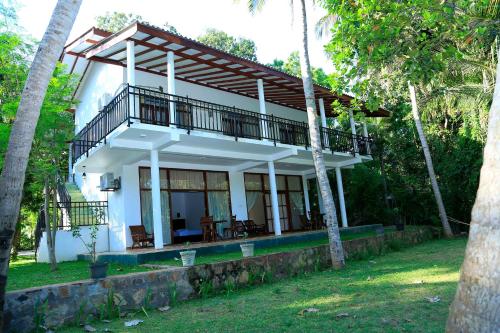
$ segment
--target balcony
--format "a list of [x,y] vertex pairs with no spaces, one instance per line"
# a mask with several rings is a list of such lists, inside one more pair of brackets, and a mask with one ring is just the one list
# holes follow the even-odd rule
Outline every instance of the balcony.
[[[168,127],[173,125],[177,128],[186,130],[188,134],[195,131],[211,132],[233,137],[236,141],[241,138],[257,140],[266,140],[277,144],[300,146],[306,149],[310,148],[309,127],[307,123],[295,121],[271,115],[267,115],[238,108],[165,93],[151,89],[133,86],[127,86],[118,93],[76,136],[73,141],[72,152],[74,161],[87,154],[101,143],[106,143],[107,136],[125,122],[128,126],[136,122]],[[321,128],[321,143],[324,150],[351,154],[370,155],[371,138],[327,128]]]

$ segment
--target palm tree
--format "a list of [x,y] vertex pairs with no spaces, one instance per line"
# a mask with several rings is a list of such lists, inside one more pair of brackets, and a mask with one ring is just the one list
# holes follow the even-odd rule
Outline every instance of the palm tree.
[[[307,19],[306,13],[305,0],[298,0],[299,10],[297,14],[301,21],[297,23],[301,29],[301,47],[299,51],[302,78],[308,118],[309,130],[313,159],[324,207],[329,240],[331,261],[334,268],[340,269],[345,266],[344,254],[339,232],[337,214],[328,177],[322,151],[319,122],[318,122],[311,68],[308,54]],[[250,12],[254,13],[263,7],[265,0],[248,0],[248,7]]]
[[500,307],[500,190],[498,183],[500,176],[500,50],[497,44],[497,59],[496,80],[492,103],[490,109],[486,145],[484,149],[484,159],[480,174],[480,183],[476,198],[471,215],[471,222],[468,241],[458,287],[454,300],[451,306],[446,331],[451,332],[496,332],[500,326],[500,319],[498,315]]
[[10,135],[8,147],[0,180],[0,292],[0,331],[3,326],[3,307],[12,241],[19,214],[26,169],[34,135],[44,97],[58,58],[61,54],[81,4],[81,0],[59,0],[55,7],[46,31],[40,43],[29,72],[21,97],[16,116]]
[[445,235],[447,237],[452,237],[453,233],[449,224],[448,219],[434,169],[431,155],[429,147],[427,141],[425,133],[424,133],[420,116],[418,109],[415,88],[412,83],[408,80],[408,86],[410,94],[411,103],[412,107],[412,113],[417,131],[422,147],[424,154],[425,161],[426,163],[431,184],[438,209],[439,214]]
[[459,285],[453,302],[450,308],[446,332],[496,332],[500,326],[500,319],[498,315],[500,306],[500,188],[497,183],[500,178],[500,44],[498,38],[498,25],[500,21],[500,0],[491,0],[476,8],[470,13],[474,18],[472,26],[493,27],[490,42],[483,42],[481,46],[493,44],[491,55],[491,60],[495,59],[496,50],[496,77],[494,84],[493,99],[490,107],[488,125],[487,138],[484,150],[483,164],[481,169],[479,187],[471,215],[471,222],[465,256],[461,269]]

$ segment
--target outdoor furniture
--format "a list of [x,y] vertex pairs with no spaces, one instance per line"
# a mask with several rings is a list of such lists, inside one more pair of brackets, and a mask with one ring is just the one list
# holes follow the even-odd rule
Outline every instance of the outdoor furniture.
[[236,215],[235,215],[231,217],[231,222],[229,227],[224,228],[223,233],[224,238],[229,238],[233,239],[242,236],[245,231],[245,228],[242,222],[243,221],[239,221],[236,219]]
[[300,219],[301,225],[302,230],[312,230],[313,227],[311,222],[306,215],[300,215]]
[[144,225],[137,225],[135,226],[129,226],[133,243],[132,245],[132,249],[134,248],[136,244],[140,247],[147,247],[148,243],[154,246],[154,236],[150,234],[147,234]]
[[244,221],[244,225],[248,234],[254,236],[262,234],[264,234],[266,230],[264,225],[259,225],[255,224],[253,220],[249,219]]
[[311,211],[310,214],[311,218],[312,230],[315,230],[322,229],[324,225],[323,219],[324,221],[324,215],[317,211]]
[[203,241],[210,242],[212,242],[216,240],[216,235],[215,226],[213,222],[213,217],[209,216],[210,217],[207,217],[206,216],[201,218],[200,223],[202,230],[202,235]]

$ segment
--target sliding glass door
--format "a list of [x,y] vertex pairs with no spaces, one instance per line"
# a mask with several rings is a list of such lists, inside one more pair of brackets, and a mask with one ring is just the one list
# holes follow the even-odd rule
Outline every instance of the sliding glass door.
[[[177,228],[192,231],[201,230],[199,215],[213,217],[214,221],[224,221],[216,224],[218,232],[221,236],[224,228],[230,226],[231,211],[228,174],[224,172],[160,168],[162,216],[164,239],[166,241],[165,235],[171,230],[172,238]],[[149,167],[139,167],[141,202],[141,220],[148,233],[153,233],[150,169]],[[202,196],[203,204],[196,201],[176,200],[172,203],[172,193],[176,193],[176,199],[181,193],[197,192]],[[173,227],[170,222],[174,217],[177,222],[184,219],[184,222]]]
[[[277,175],[276,180],[278,199],[278,207],[280,218],[281,231],[299,230],[302,228],[300,220],[300,215],[305,214],[304,209],[304,199],[301,178],[300,176],[282,175]],[[272,204],[271,199],[269,182],[269,178],[267,174],[245,173],[245,186],[248,216],[257,224],[265,225],[267,232],[274,232]]]

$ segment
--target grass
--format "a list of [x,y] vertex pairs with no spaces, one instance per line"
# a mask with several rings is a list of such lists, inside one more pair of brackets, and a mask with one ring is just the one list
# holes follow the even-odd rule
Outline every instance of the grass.
[[[116,319],[108,323],[90,323],[100,331],[107,329],[116,332],[216,332],[404,332],[443,332],[448,314],[448,308],[454,296],[466,241],[465,239],[434,241],[364,261],[349,261],[346,268],[341,271],[328,270],[270,284],[227,292],[211,298],[198,299],[178,304],[167,312],[148,311],[148,316],[140,312],[129,314],[127,318]],[[133,328],[124,328],[124,321],[141,318],[144,322]],[[83,332],[82,327],[66,327],[58,332]],[[432,304],[424,298],[438,295],[441,300]],[[302,313],[306,308],[316,308],[318,312]]]
[[[9,291],[33,287],[66,282],[76,281],[89,278],[88,262],[77,261],[63,262],[58,264],[58,269],[55,273],[50,271],[50,265],[45,263],[36,263],[33,256],[29,257],[21,257],[16,261],[11,261],[9,271],[7,289]],[[318,240],[301,242],[285,245],[277,246],[261,249],[256,249],[256,255],[288,251],[327,244],[327,238]],[[201,256],[197,256],[196,260],[196,264],[204,264],[214,262],[238,259],[242,258],[241,251],[227,253]],[[150,270],[152,269],[141,266],[110,264],[108,271],[108,275],[117,275]],[[373,236],[375,234],[368,232],[341,236],[343,240],[356,238]],[[155,264],[181,266],[181,262],[177,260],[172,259],[170,260],[150,262]]]
[[[58,263],[58,270],[54,272],[50,272],[50,264],[46,263],[36,263],[33,256],[26,257],[21,255],[18,260],[10,262],[7,287],[7,291],[9,291],[52,284],[88,279],[90,275],[88,266],[88,262],[80,261],[71,261]],[[108,271],[108,275],[116,275],[151,270],[145,267],[115,264],[110,264]]]
[[[264,248],[256,248],[254,254],[257,255],[263,255],[281,252],[287,252],[305,248],[318,246],[328,244],[328,238],[323,238],[318,240],[306,241],[282,245],[278,245]],[[195,264],[204,264],[241,259],[242,257],[242,252],[238,250],[238,251],[214,254],[198,255],[196,257]],[[374,232],[366,232],[362,233],[350,234],[340,236],[342,240],[350,240],[360,238],[376,236]],[[170,259],[158,261],[152,261],[151,264],[178,266],[182,266],[182,263],[179,258],[176,259]],[[252,238],[247,240],[251,242]]]

